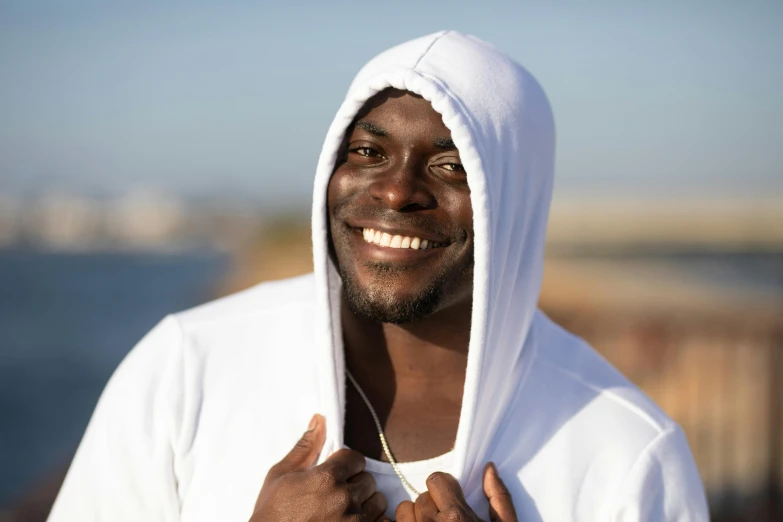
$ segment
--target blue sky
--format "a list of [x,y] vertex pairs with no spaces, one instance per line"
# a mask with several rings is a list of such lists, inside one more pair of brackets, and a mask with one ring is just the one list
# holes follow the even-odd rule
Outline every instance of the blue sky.
[[119,191],[150,186],[188,194],[238,193],[270,201],[307,201],[321,141],[353,75],[366,60],[395,43],[445,28],[456,29],[489,40],[528,68],[541,81],[553,105],[558,129],[557,193],[657,195],[679,197],[783,193],[783,1],[656,1],[572,2],[516,1],[452,2],[402,1],[380,3],[326,2],[166,2],[92,2],[64,1],[0,1],[0,192],[44,187],[80,191]]

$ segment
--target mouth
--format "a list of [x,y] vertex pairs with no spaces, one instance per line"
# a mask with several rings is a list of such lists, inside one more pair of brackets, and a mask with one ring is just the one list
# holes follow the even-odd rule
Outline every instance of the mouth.
[[428,239],[415,236],[389,233],[367,227],[362,228],[362,236],[365,242],[385,248],[396,249],[424,250],[442,248],[448,245],[446,242],[438,242]]

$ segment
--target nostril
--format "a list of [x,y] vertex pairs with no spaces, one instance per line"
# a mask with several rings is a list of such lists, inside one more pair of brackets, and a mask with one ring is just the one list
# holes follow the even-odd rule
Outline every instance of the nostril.
[[428,207],[419,203],[413,202],[397,210],[400,212],[412,212],[424,210],[427,210]]

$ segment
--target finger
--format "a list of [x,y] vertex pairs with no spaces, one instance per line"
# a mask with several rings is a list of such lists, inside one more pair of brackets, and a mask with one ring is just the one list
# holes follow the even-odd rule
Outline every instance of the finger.
[[408,500],[407,500],[400,503],[397,507],[395,512],[395,516],[396,522],[417,522],[415,512],[414,503]]
[[270,469],[269,475],[276,476],[280,476],[287,473],[299,471],[305,471],[311,468],[317,460],[325,441],[325,420],[323,416],[317,414],[312,417],[307,430],[302,436],[290,452],[279,462]]
[[501,479],[494,463],[490,462],[485,467],[483,477],[483,488],[489,502],[489,513],[491,522],[517,522],[517,517],[511,496],[507,488]]
[[364,471],[365,465],[365,457],[360,453],[356,451],[347,449],[340,449],[327,458],[326,461],[313,469],[329,474],[336,482],[345,482],[350,478]]
[[383,517],[387,507],[387,501],[384,495],[379,492],[374,492],[362,505],[361,513],[362,515],[362,520],[375,521],[381,519]]
[[458,482],[452,475],[442,472],[435,472],[428,477],[426,483],[429,492],[433,500],[439,511],[445,511],[456,507],[467,508],[467,504],[461,487]]
[[360,506],[368,500],[376,491],[376,483],[374,477],[369,473],[364,471],[348,479],[349,490],[350,490],[353,501],[356,506]]
[[415,518],[417,522],[436,521],[438,514],[438,509],[429,492],[425,492],[418,496],[414,504],[414,508]]

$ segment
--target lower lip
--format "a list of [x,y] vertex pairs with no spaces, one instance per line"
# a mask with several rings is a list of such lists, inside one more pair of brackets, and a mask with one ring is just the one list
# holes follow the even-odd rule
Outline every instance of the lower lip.
[[357,248],[359,252],[376,261],[385,262],[407,262],[424,260],[430,257],[438,255],[448,247],[443,247],[422,249],[400,248],[394,248],[381,246],[374,243],[369,243],[363,238],[362,229],[353,229],[354,239],[358,243]]

